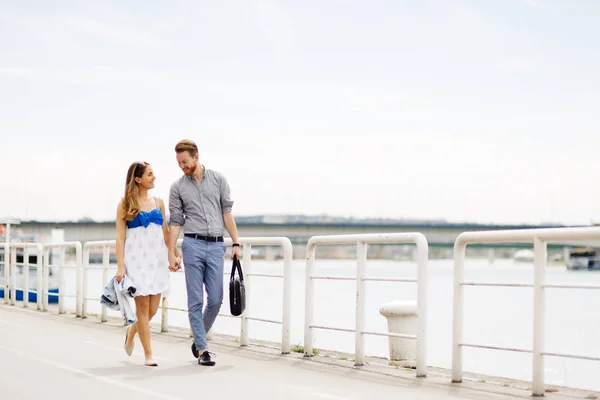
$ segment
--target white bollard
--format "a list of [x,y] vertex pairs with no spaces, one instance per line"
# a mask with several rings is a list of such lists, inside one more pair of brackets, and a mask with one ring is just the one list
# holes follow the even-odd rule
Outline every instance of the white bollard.
[[[382,305],[380,309],[380,314],[387,318],[388,331],[389,333],[417,335],[417,303],[406,301],[393,301]],[[416,340],[392,337],[388,337],[389,339],[390,365],[412,368],[416,368]]]

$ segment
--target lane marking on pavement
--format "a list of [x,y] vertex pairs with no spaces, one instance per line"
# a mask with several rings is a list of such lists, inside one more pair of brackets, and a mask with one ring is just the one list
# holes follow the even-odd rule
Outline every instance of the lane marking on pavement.
[[[109,346],[99,343],[91,341],[84,341],[83,343],[92,345],[109,350],[111,350],[117,352],[124,352],[124,349],[111,346]],[[172,360],[156,356],[152,357],[158,361],[162,361],[169,362]],[[135,355],[139,355],[143,356],[143,353],[137,351],[132,354]],[[141,346],[139,343],[137,344]]]
[[17,327],[23,327],[23,325],[18,324],[6,321],[0,320],[0,323],[3,324],[4,324]]
[[325,393],[312,393],[313,396],[329,399],[334,400],[349,400],[349,398],[332,395]]
[[183,400],[183,399],[165,394],[159,393],[154,390],[147,389],[124,382],[119,381],[93,374],[84,370],[65,365],[24,352],[9,348],[3,345],[0,345],[0,349],[1,349],[19,356],[47,364],[69,372],[83,375],[99,381],[121,387],[129,391],[134,391],[156,398],[167,400]]

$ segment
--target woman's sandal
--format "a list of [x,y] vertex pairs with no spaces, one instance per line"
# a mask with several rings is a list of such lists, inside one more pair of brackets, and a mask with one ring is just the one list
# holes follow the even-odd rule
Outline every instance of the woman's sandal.
[[146,366],[150,366],[154,367],[159,365],[156,363],[152,357],[146,359],[145,364]]
[[128,356],[131,356],[134,348],[134,345],[130,346],[131,347],[127,346],[127,342],[128,338],[129,328],[127,328],[125,338],[124,349]]

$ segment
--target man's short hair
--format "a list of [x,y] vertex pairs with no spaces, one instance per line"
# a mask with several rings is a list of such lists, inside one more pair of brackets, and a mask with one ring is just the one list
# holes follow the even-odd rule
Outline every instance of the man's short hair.
[[198,155],[198,148],[194,141],[187,139],[185,139],[178,142],[175,147],[175,152],[177,153],[181,153],[186,151],[191,155],[189,156],[194,157],[197,153]]

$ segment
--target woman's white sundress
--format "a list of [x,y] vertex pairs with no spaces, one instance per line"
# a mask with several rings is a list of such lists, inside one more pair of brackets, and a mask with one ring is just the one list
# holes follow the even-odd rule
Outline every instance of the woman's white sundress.
[[170,287],[168,253],[162,228],[163,218],[161,211],[158,207],[148,212],[142,211],[131,221],[127,221],[126,237],[124,251],[124,260],[126,273],[136,289],[134,296],[147,296],[167,292]]

